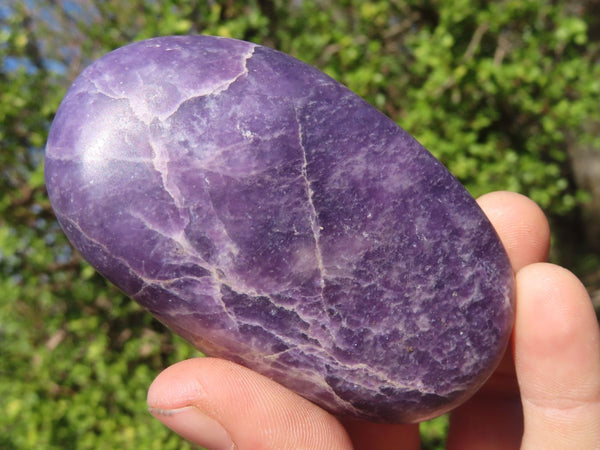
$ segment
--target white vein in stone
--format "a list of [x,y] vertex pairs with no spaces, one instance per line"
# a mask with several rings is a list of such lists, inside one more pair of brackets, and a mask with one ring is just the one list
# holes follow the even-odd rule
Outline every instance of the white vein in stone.
[[[61,221],[67,222],[71,224],[75,228],[76,228],[83,238],[87,239],[90,242],[100,247],[115,260],[121,263],[143,283],[145,282],[139,275],[131,266],[128,261],[120,257],[116,256],[103,244],[88,234],[72,219],[59,212],[55,209],[56,218],[60,217]],[[141,289],[137,291],[138,293]]]
[[[181,99],[168,111],[159,113],[148,103],[144,95],[140,95],[137,89],[132,90],[131,95],[119,94],[109,92],[101,87],[96,80],[87,77],[87,80],[92,83],[98,93],[115,100],[127,100],[135,117],[142,122],[148,125],[155,119],[162,121],[166,120],[179,110],[182,104],[192,99],[202,97],[213,95],[217,95],[225,91],[234,83],[239,79],[248,74],[248,70],[247,66],[248,62],[253,56],[256,46],[251,46],[248,50],[242,57],[242,68],[240,72],[231,78],[214,86],[214,85],[207,88],[195,90],[180,88]],[[141,87],[150,85],[152,84],[143,79],[139,72],[135,72]],[[164,80],[158,80],[159,84],[169,82]]]
[[153,151],[152,164],[154,168],[160,175],[162,184],[166,192],[172,199],[178,209],[182,209],[184,200],[182,195],[177,185],[169,181],[169,175],[168,164],[170,160],[168,151],[163,144],[152,139],[149,139],[149,144]]
[[320,244],[320,233],[321,229],[318,222],[318,216],[313,199],[314,193],[312,189],[310,180],[307,173],[308,164],[306,150],[303,144],[302,130],[302,126],[299,120],[296,111],[296,120],[298,128],[298,139],[302,157],[302,163],[301,174],[306,186],[306,191],[309,210],[309,215],[315,243],[315,254],[320,274],[320,280],[321,292],[323,292],[325,281],[326,273],[323,262]]

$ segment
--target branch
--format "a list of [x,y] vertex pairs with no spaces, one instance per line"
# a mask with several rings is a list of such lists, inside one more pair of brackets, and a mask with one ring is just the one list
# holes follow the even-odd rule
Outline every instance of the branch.
[[472,59],[475,53],[481,42],[482,38],[489,29],[489,25],[487,22],[483,22],[477,27],[467,48],[463,56],[463,60],[467,61]]

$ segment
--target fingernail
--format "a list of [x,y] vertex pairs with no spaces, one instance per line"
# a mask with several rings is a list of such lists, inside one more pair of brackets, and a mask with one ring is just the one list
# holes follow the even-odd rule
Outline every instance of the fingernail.
[[221,425],[218,421],[206,415],[199,409],[193,406],[189,406],[177,409],[166,409],[150,408],[149,410],[152,415],[178,434],[188,440],[209,450],[234,450],[235,446],[228,433]]

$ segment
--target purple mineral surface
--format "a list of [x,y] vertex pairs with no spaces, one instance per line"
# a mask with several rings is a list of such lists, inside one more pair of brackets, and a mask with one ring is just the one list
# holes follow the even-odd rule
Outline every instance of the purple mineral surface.
[[98,271],[149,310],[158,319],[207,354],[233,360],[270,377],[338,415],[383,422],[415,422],[441,414],[463,402],[478,389],[496,367],[506,347],[513,320],[513,276],[507,256],[492,226],[464,187],[415,139],[348,89],[316,69],[278,51],[247,42],[207,36],[161,37],[131,44],[106,55],[87,68],[73,83],[56,115],[47,143],[46,182],[53,208],[69,240]]

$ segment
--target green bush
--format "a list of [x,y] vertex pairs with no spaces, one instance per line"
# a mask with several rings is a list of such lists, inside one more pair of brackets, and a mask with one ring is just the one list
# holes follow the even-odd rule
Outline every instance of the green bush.
[[[145,400],[147,387],[160,370],[173,362],[198,354],[98,276],[67,243],[55,221],[43,185],[43,147],[53,115],[71,80],[86,64],[110,50],[135,40],[166,34],[205,33],[249,40],[278,48],[326,71],[394,119],[427,146],[476,195],[495,189],[510,189],[528,194],[554,216],[567,217],[585,197],[572,180],[565,144],[573,136],[579,141],[594,138],[584,133],[582,124],[598,119],[599,73],[596,44],[588,40],[588,15],[571,13],[578,2],[546,2],[542,0],[506,0],[495,2],[468,0],[407,1],[309,0],[290,2],[269,0],[200,2],[194,1],[108,1],[68,2],[11,0],[0,8],[0,150],[0,366],[0,397],[4,412],[0,417],[0,449],[190,448],[147,414]],[[442,448],[448,420],[444,417],[422,427],[426,448]]]

